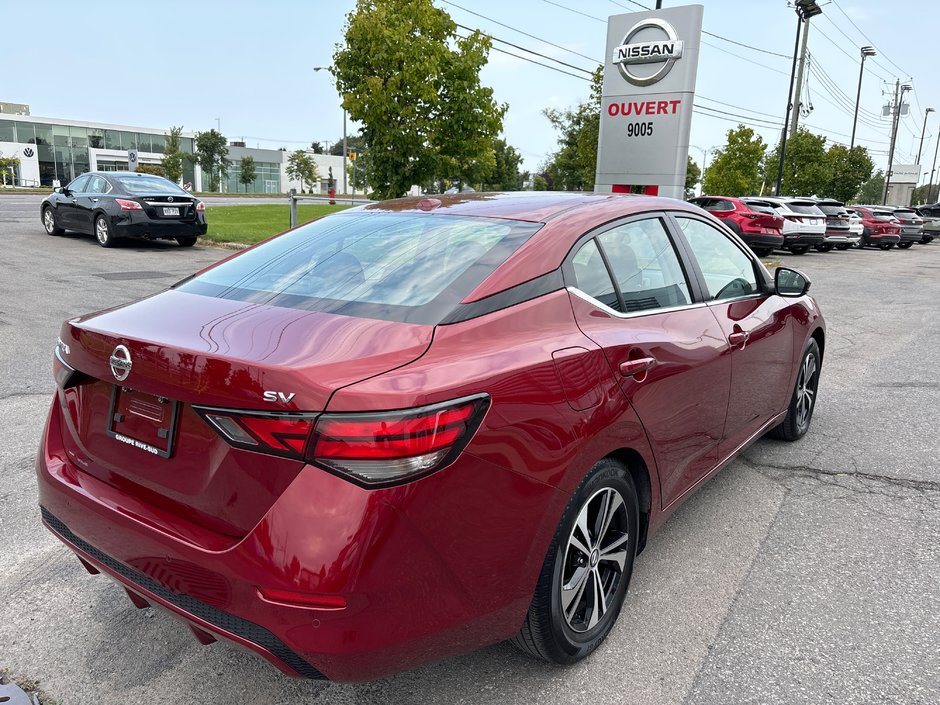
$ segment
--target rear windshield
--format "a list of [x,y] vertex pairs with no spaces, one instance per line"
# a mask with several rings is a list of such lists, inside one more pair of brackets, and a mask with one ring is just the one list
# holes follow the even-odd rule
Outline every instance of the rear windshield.
[[839,205],[821,204],[817,204],[817,208],[819,208],[824,214],[829,215],[845,215],[846,213],[844,206]]
[[455,309],[462,300],[540,228],[541,224],[507,220],[443,215],[354,211],[325,217],[273,239],[177,286],[178,290],[216,297],[271,305],[379,319],[436,325]]
[[735,207],[732,202],[725,199],[709,198],[700,198],[692,201],[694,204],[705,210],[722,212],[727,211],[734,211]]
[[822,213],[818,207],[814,204],[809,203],[789,202],[786,204],[793,212],[808,215],[822,215]]
[[744,202],[752,211],[776,215],[775,204],[764,201],[759,201],[745,200]]
[[873,217],[878,220],[883,220],[887,221],[896,219],[893,213],[889,211],[872,211]]
[[128,176],[110,177],[120,183],[122,187],[130,193],[135,195],[154,194],[176,194],[190,195],[177,185],[163,178],[154,176]]

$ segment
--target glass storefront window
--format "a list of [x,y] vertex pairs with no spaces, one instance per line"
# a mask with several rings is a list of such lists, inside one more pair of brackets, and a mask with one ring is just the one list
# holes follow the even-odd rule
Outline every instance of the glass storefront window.
[[180,137],[180,148],[183,153],[192,154],[193,152],[193,138]]
[[137,149],[140,151],[148,151],[140,146],[136,133],[128,132],[121,132],[121,141],[123,150]]
[[88,146],[94,148],[104,148],[105,144],[104,131],[96,128],[88,128]]
[[88,128],[83,127],[70,126],[71,145],[74,150],[78,149],[85,151],[88,146]]
[[157,153],[164,153],[165,149],[165,135],[150,135],[151,147],[151,151]]
[[36,142],[36,136],[33,123],[20,122],[16,122],[16,139],[13,141],[26,144],[26,143],[35,144]]
[[146,133],[137,133],[137,149],[142,152],[152,152],[151,145],[151,136]]
[[121,149],[120,132],[115,130],[106,130],[104,133],[104,147],[107,149]]
[[0,120],[0,142],[16,142],[14,124],[12,120]]
[[56,147],[63,147],[68,148],[70,145],[69,126],[65,125],[52,125],[53,143]]
[[53,143],[52,126],[47,124],[39,123],[34,123],[35,136],[37,145],[52,145]]

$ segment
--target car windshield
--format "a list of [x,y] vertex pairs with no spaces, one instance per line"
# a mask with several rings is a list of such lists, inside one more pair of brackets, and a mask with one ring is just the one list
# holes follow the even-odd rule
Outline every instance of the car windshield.
[[844,206],[835,204],[817,204],[817,206],[824,214],[833,216],[838,215],[846,215],[846,212]]
[[178,290],[216,297],[306,310],[433,325],[440,323],[464,298],[540,228],[542,224],[498,219],[442,215],[354,211],[325,217],[273,239],[177,286]]
[[190,195],[177,185],[161,177],[148,175],[142,175],[136,176],[126,175],[126,176],[111,177],[120,183],[123,188],[133,195],[155,194]]
[[824,214],[822,212],[815,204],[803,202],[788,202],[787,205],[793,212],[806,215],[812,215],[819,216]]

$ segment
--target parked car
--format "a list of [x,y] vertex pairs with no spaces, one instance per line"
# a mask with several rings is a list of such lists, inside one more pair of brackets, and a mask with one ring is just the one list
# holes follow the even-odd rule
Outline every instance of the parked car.
[[863,220],[862,216],[855,211],[854,208],[847,207],[846,211],[849,217],[849,230],[856,238],[851,247],[860,247],[862,242],[862,238],[864,230]]
[[923,219],[923,234],[921,244],[928,244],[935,238],[940,236],[940,203],[929,205],[924,205],[917,208],[917,212]]
[[805,254],[812,247],[825,245],[826,221],[825,214],[818,208],[812,200],[805,199],[768,197],[762,200],[772,203],[778,215],[785,219],[783,233],[785,239],[784,248],[797,255]]
[[160,176],[131,172],[93,172],[83,174],[45,198],[40,205],[41,220],[48,235],[61,235],[67,230],[94,235],[101,247],[111,247],[119,238],[134,237],[149,239],[174,239],[183,247],[191,247],[207,230],[204,203],[174,183]]
[[856,235],[851,230],[851,220],[844,203],[831,199],[816,199],[815,203],[818,209],[822,211],[826,218],[826,226],[825,241],[823,245],[817,245],[816,249],[823,252],[832,250],[834,248],[845,250],[856,245],[860,238],[860,234]]
[[784,246],[783,230],[783,218],[775,213],[772,204],[766,201],[746,200],[730,197],[717,197],[706,196],[690,199],[690,202],[709,212],[723,222],[734,232],[760,257],[767,257],[774,249]]
[[893,213],[894,217],[898,219],[900,227],[900,241],[897,246],[903,249],[909,249],[913,244],[922,242],[923,236],[923,220],[917,212],[913,208],[907,207],[895,207],[890,207]]
[[636,555],[673,510],[709,477],[765,432],[793,442],[810,429],[826,342],[824,320],[804,274],[785,267],[771,275],[742,241],[701,209],[672,199],[581,194],[464,194],[373,203],[314,221],[243,251],[147,299],[64,322],[54,356],[55,393],[37,461],[42,521],[94,573],[102,571],[125,588],[136,606],[159,605],[183,620],[204,644],[223,636],[261,654],[290,675],[341,680],[372,679],[507,638],[534,656],[562,665],[577,662],[601,645],[621,610]]
[[863,238],[860,246],[874,246],[884,250],[891,249],[900,242],[900,225],[898,220],[894,215],[892,211],[878,206],[864,206],[854,205],[853,210],[862,216],[863,230]]

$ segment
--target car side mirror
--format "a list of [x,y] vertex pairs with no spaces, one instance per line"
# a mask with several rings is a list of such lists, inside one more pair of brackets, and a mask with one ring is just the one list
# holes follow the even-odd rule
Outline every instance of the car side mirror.
[[58,193],[62,194],[65,190],[64,187],[58,186],[60,187],[55,187],[53,190],[54,193]]
[[775,291],[776,294],[783,297],[799,297],[804,295],[809,291],[811,284],[810,279],[800,271],[786,267],[778,267],[775,271],[774,277]]

